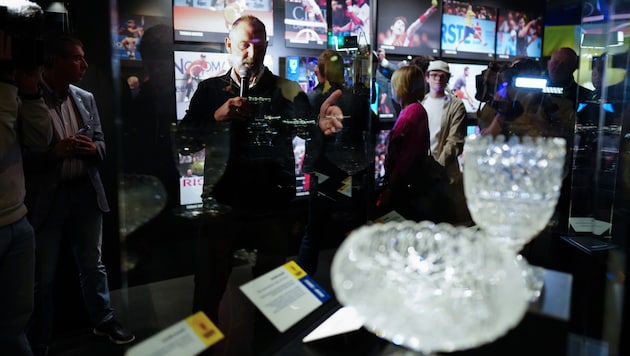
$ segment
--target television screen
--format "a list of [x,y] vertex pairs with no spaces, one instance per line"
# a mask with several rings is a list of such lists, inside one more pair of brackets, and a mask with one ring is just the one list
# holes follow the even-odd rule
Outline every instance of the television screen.
[[187,155],[178,154],[178,167],[180,174],[180,205],[185,206],[201,204],[202,200],[201,196],[203,188],[204,174],[205,148],[200,150],[200,151]]
[[307,93],[312,92],[314,88],[318,83],[317,77],[315,71],[318,61],[317,57],[291,56],[281,59],[281,69],[284,64],[284,75],[286,78],[296,82],[300,85],[303,91]]
[[141,43],[144,32],[154,25],[167,23],[166,18],[162,17],[139,15],[126,15],[124,14],[119,17],[119,22],[113,37],[113,56],[121,60],[139,61],[142,60],[138,47]]
[[378,131],[376,136],[375,155],[375,164],[374,171],[375,185],[378,189],[384,187],[385,181],[384,182],[385,174],[385,158],[387,154],[387,149],[389,142],[389,135],[392,128],[383,128]]
[[256,16],[265,24],[268,38],[271,44],[274,32],[273,11],[272,0],[226,0],[222,1],[212,0],[201,1],[173,0],[173,17],[174,37],[175,41],[200,42],[223,42],[228,32],[229,26],[241,15],[250,14]]
[[309,195],[310,187],[310,177],[309,173],[304,172],[303,165],[306,154],[306,139],[297,135],[294,136],[292,141],[295,164],[296,188],[296,195],[297,197]]
[[397,111],[401,108],[392,101],[391,86],[391,78],[393,71],[397,67],[408,65],[408,61],[404,60],[403,61],[389,60],[392,65],[391,68],[384,68],[376,65],[376,68],[374,78],[374,97],[376,108],[376,112],[380,121],[384,122],[391,121],[395,121],[397,115]]
[[[228,72],[231,68],[228,59],[228,54],[224,53],[189,51],[174,51],[174,58],[175,94],[177,119],[182,120],[188,108],[189,102],[201,81],[205,79],[222,75]],[[192,205],[201,204],[201,195],[204,179],[203,174],[205,155],[205,149],[200,150],[189,155],[179,155],[180,187],[180,205]],[[305,140],[298,137],[293,140],[293,146],[296,162],[296,197],[308,195],[309,184],[308,176],[301,170],[301,164],[305,150]],[[273,58],[269,55],[265,55],[264,64],[273,72]]]
[[188,102],[193,95],[199,82],[208,78],[224,74],[231,68],[228,62],[228,53],[215,53],[187,51],[174,51],[175,95],[177,110],[177,119],[181,120],[184,116],[188,107]]
[[[198,83],[205,79],[225,74],[231,67],[228,61],[228,53],[185,51],[174,51],[174,67],[176,111],[178,120],[182,120],[188,108],[189,102],[197,88]],[[270,55],[265,55],[264,63],[273,73],[272,59]]]
[[284,21],[285,27],[285,47],[307,48],[322,49],[326,48],[327,40],[327,25],[326,16],[327,8],[325,0],[285,0],[285,17]]
[[500,60],[510,60],[516,57],[525,57],[540,58],[542,54],[542,43],[544,23],[540,15],[521,11],[517,11],[505,9],[499,9],[498,14],[497,29],[496,52],[496,58]]
[[487,65],[460,63],[449,63],[449,69],[451,73],[451,77],[448,84],[448,88],[458,97],[463,101],[467,112],[472,116],[476,116],[480,103],[475,97],[476,93],[476,82],[475,77],[488,67]]
[[419,0],[412,2],[405,0],[392,0],[378,2],[377,33],[377,46],[385,50],[387,54],[418,55],[427,55],[438,56],[440,47],[439,41],[441,20],[440,1],[436,0]]
[[473,135],[480,135],[480,128],[476,121],[477,120],[468,120],[466,126],[466,136]]
[[371,13],[369,0],[331,0],[331,11],[332,17],[331,21],[332,27],[332,33],[329,37],[329,44],[334,48],[356,48],[361,45],[369,45],[371,36],[370,27],[371,29]]
[[477,5],[465,2],[445,0],[443,6],[441,48],[443,57],[453,57],[473,59],[494,59],[495,53],[496,13],[496,8],[483,5]]
[[618,1],[614,3],[612,1],[592,0],[585,0],[581,2],[581,23],[594,23],[596,22],[601,24],[611,20],[625,20],[627,21],[630,8],[627,0]]
[[[180,174],[180,205],[187,206],[201,204],[202,202],[201,196],[204,182],[204,168],[206,149],[201,150],[188,155],[179,154],[179,162],[178,167]],[[305,173],[302,166],[306,151],[306,140],[299,136],[295,136],[292,141],[293,150],[295,162],[296,190],[295,195],[298,197],[308,196],[310,188],[310,178],[308,173]]]
[[[189,101],[197,88],[198,83],[205,79],[226,73],[230,68],[228,61],[228,54],[221,53],[184,51],[174,51],[175,96],[176,104],[177,119],[182,120],[188,108]],[[179,154],[180,188],[180,205],[192,205],[201,203],[201,195],[203,184],[203,165],[205,157],[205,149],[201,150],[190,155]]]

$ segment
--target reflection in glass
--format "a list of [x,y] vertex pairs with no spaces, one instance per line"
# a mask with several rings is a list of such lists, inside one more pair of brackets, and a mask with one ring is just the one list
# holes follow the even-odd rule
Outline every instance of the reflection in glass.
[[251,118],[247,127],[249,144],[254,151],[252,151],[253,154],[257,154],[256,150],[263,147],[273,147],[278,134],[277,127],[277,123],[281,117],[268,115],[265,114],[266,106],[265,104],[271,103],[271,98],[257,97],[248,97],[248,103],[252,111],[255,115]]
[[352,127],[345,127],[334,134],[334,140],[326,145],[326,153],[329,160],[349,175],[353,175],[361,171],[367,167],[370,162],[373,162],[373,158],[369,154],[369,139],[366,132]]
[[[204,163],[204,186],[211,188],[207,191],[212,192],[212,189],[222,176],[225,170],[229,156],[230,138],[229,127],[226,125],[217,124],[212,131],[208,133],[206,141],[205,153],[206,157]],[[202,210],[204,215],[216,216],[221,215],[231,210],[230,207],[217,201],[211,194],[204,194],[202,197],[203,206]]]
[[305,174],[303,173],[312,173],[313,169],[313,163],[317,155],[312,146],[313,131],[318,129],[316,121],[311,119],[294,118],[282,120],[283,124],[287,126],[290,130],[292,139],[294,143],[294,158],[296,165],[296,178]]
[[230,133],[228,124],[220,123],[216,123],[208,128],[204,128],[204,143],[203,147],[198,147],[197,141],[193,139],[183,130],[180,131],[179,137],[180,145],[179,150],[181,154],[192,154],[202,148],[205,150],[205,160],[203,161],[204,193],[202,196],[202,204],[200,208],[183,210],[179,214],[185,217],[191,218],[196,217],[201,215],[214,217],[222,215],[230,211],[231,207],[221,203],[211,195],[212,189],[221,178],[226,168],[230,150]]
[[119,195],[119,201],[120,209],[125,213],[120,215],[120,232],[122,237],[127,237],[141,226],[153,219],[166,207],[167,197],[166,189],[160,180],[153,176],[136,174],[124,174],[120,180]]

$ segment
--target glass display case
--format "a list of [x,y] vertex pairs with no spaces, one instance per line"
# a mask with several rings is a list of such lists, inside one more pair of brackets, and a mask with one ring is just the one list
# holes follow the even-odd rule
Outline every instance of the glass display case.
[[618,316],[627,315],[627,305],[621,302],[628,299],[624,281],[627,271],[629,190],[628,185],[628,142],[629,108],[627,102],[629,93],[628,62],[629,35],[625,29],[630,13],[630,3],[623,1],[607,2],[605,6],[584,0],[579,35],[580,68],[576,77],[579,83],[578,94],[577,119],[575,129],[572,194],[568,236],[563,237],[577,253],[572,258],[572,271],[575,277],[573,331],[569,339],[569,351],[585,348],[598,349],[609,354],[623,354],[628,347],[620,340],[625,321]]
[[[111,160],[102,168],[113,211],[105,220],[103,255],[111,275],[112,301],[123,322],[137,335],[137,342],[111,352],[128,352],[130,348],[189,318],[199,309],[195,302],[204,273],[212,273],[213,263],[221,263],[230,271],[217,313],[209,317],[226,337],[210,347],[215,355],[320,355],[343,354],[393,355],[411,351],[359,327],[306,344],[302,339],[342,307],[335,296],[329,270],[337,249],[354,230],[381,217],[374,215],[376,196],[383,189],[380,153],[394,119],[381,122],[375,119],[373,89],[375,58],[368,43],[378,43],[376,38],[359,42],[360,48],[343,51],[354,92],[365,97],[366,131],[360,172],[336,170],[330,175],[319,174],[301,166],[300,187],[291,186],[293,195],[285,209],[256,215],[253,223],[195,213],[200,201],[183,199],[181,193],[201,192],[204,166],[197,162],[200,157],[182,155],[184,146],[197,153],[203,149],[173,129],[184,114],[177,108],[190,103],[180,91],[185,89],[185,72],[175,79],[173,60],[178,54],[191,53],[223,58],[226,48],[221,41],[206,43],[173,36],[173,6],[198,8],[211,6],[212,1],[187,1],[111,0],[99,8],[99,25],[108,26],[108,31],[98,31],[89,19],[71,15],[73,29],[84,37],[90,69],[82,86],[93,88],[103,117],[113,118],[105,123]],[[598,1],[548,0],[546,19],[558,15],[549,10],[579,6],[580,20],[572,25],[576,38],[575,48],[581,62],[576,77],[580,91],[588,92],[577,104],[575,130],[566,148],[571,151],[569,225],[561,235],[545,229],[521,251],[531,265],[542,268],[544,283],[540,298],[529,304],[522,320],[502,336],[467,350],[453,351],[452,355],[485,355],[578,354],[621,355],[628,354],[627,332],[627,240],[630,235],[630,124],[628,58],[630,5],[626,0],[608,1],[603,8]],[[256,245],[244,244],[221,262],[213,252],[224,247],[217,234],[244,228],[249,235],[273,237],[281,226],[285,227],[283,251],[287,260],[297,259],[304,236],[313,232],[323,237],[316,243],[315,268],[309,265],[308,275],[333,297],[285,332],[279,332],[238,288],[257,276],[256,266],[262,259]],[[142,38],[140,52],[135,60],[121,60],[118,51],[97,44],[110,43],[119,20],[131,14],[152,19],[144,34],[159,30],[157,46],[151,51],[149,37]],[[271,69],[283,77],[281,58],[315,58],[322,49],[286,46],[284,37],[271,36],[267,52]],[[274,9],[265,15],[281,34],[288,4],[297,8],[298,2],[247,1],[248,6]],[[308,117],[294,117],[284,122],[274,122],[273,140],[278,130],[305,135],[313,126]],[[144,84],[139,90],[157,95],[135,108],[138,93],[127,86],[128,77],[137,76]],[[318,206],[320,219],[316,226],[311,223],[314,196],[325,200]],[[76,1],[68,10],[80,13],[92,11],[91,5]],[[512,8],[515,4],[497,0],[487,2],[490,8]],[[327,15],[347,5],[327,0]],[[484,65],[478,58],[457,58],[457,62]],[[376,0],[369,1],[373,18],[378,16]],[[180,55],[175,68],[185,68],[187,59]],[[261,179],[261,175],[253,174],[238,183]],[[291,162],[298,162],[299,151],[291,150]],[[553,35],[545,32],[545,43],[553,43]],[[296,146],[308,151],[309,139]],[[376,33],[373,27],[360,34]],[[66,305],[67,310],[75,310],[77,305]],[[550,54],[543,52],[541,62]],[[225,68],[208,68],[217,72]]]

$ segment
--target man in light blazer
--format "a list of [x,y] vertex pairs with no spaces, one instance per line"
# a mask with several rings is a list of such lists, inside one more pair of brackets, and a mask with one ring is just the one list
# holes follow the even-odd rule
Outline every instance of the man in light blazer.
[[464,195],[462,175],[459,168],[458,157],[462,154],[466,131],[466,109],[463,102],[454,95],[445,91],[451,75],[448,63],[441,60],[434,60],[429,63],[425,75],[425,79],[428,84],[429,90],[422,101],[429,119],[430,141],[430,153],[437,163],[434,168],[438,173],[435,178],[439,185],[433,190],[442,196],[436,199],[436,210],[441,210],[438,214],[437,220],[457,224],[467,225],[472,221],[467,208]]
[[96,335],[108,337],[114,343],[123,344],[133,341],[135,337],[116,320],[111,305],[106,269],[101,259],[102,227],[103,215],[109,208],[97,165],[105,158],[105,141],[94,96],[89,92],[70,84],[81,81],[88,67],[81,41],[71,37],[60,37],[47,42],[47,53],[41,83],[43,93],[53,127],[53,139],[49,149],[43,153],[29,152],[25,153],[26,196],[29,218],[35,229],[36,241],[36,264],[35,309],[29,335],[31,346],[36,354],[46,354],[52,337],[53,314],[53,285],[61,247],[70,243],[78,270],[84,302]]

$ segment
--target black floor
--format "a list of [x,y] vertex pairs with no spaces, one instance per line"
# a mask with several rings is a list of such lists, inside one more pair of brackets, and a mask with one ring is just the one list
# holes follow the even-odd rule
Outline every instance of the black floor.
[[64,316],[57,313],[56,318],[54,339],[49,354],[62,356],[79,355],[99,356],[104,355],[123,355],[128,347],[149,337],[172,324],[185,318],[191,313],[193,281],[191,276],[177,278],[124,289],[111,291],[112,302],[117,318],[136,335],[136,341],[124,346],[113,344],[106,338],[93,335],[91,326],[83,309],[75,306],[80,305],[81,300],[76,300],[72,311],[63,311]]
[[[126,347],[111,344],[108,340],[92,335],[86,315],[79,306],[81,302],[77,288],[65,288],[60,295],[67,309],[58,312],[55,338],[50,351],[51,356],[87,355],[91,356],[110,355],[123,355],[129,347],[145,340],[171,325],[182,320],[191,314],[193,290],[193,279],[192,274],[135,286],[122,290],[112,290],[112,303],[119,318],[138,337],[135,342]],[[255,312],[254,308],[238,290],[239,286],[251,279],[251,268],[247,264],[234,268],[222,306],[219,327],[227,336],[224,340],[212,347],[213,356],[250,355],[251,333],[248,329]],[[502,355],[502,352],[490,352],[493,348],[504,351],[506,343],[510,345],[509,349],[515,350],[509,342],[522,343],[524,339],[541,340],[544,336],[556,343],[557,355],[562,356],[571,354],[560,351],[567,347],[567,332],[579,336],[578,340],[589,335],[581,330],[572,330],[572,325],[578,319],[582,306],[573,310],[569,324],[562,320],[557,321],[531,313],[506,342],[499,342],[465,355]],[[529,248],[526,254],[531,264],[561,271],[557,259],[549,259],[548,255],[554,255],[553,250],[560,249],[556,244],[562,242],[543,237],[536,240]],[[334,255],[335,249],[326,249],[320,256],[320,267],[313,277],[326,291],[332,292],[328,267]],[[290,353],[280,352],[271,355],[296,355]],[[577,304],[582,298],[574,299],[571,304]],[[583,324],[591,324],[587,317]],[[305,353],[311,355],[323,355],[321,353]],[[537,342],[530,345],[535,350]],[[606,319],[614,320],[613,315]],[[549,350],[548,346],[540,350]],[[523,346],[524,351],[530,350]],[[322,353],[327,356],[334,355]]]
[[[136,336],[136,341],[124,346],[114,345],[105,338],[93,335],[87,316],[83,309],[77,307],[81,302],[78,289],[70,288],[61,293],[64,299],[56,316],[55,336],[48,355],[55,356],[68,356],[81,355],[98,356],[123,355],[131,347],[173,324],[182,320],[191,314],[193,291],[193,275],[189,275],[161,281],[135,286],[122,290],[111,291],[112,302],[116,315]],[[251,319],[255,309],[245,298],[237,287],[251,279],[251,268],[247,264],[234,268],[221,309],[221,323],[219,327],[227,337],[214,347],[214,355],[244,355],[248,353],[246,337],[250,337],[245,327]],[[313,277],[326,290],[332,293],[328,272],[328,268],[321,268]],[[322,251],[320,255],[320,266],[328,266],[334,255],[334,249]],[[230,338],[230,334],[239,334],[238,338]]]

